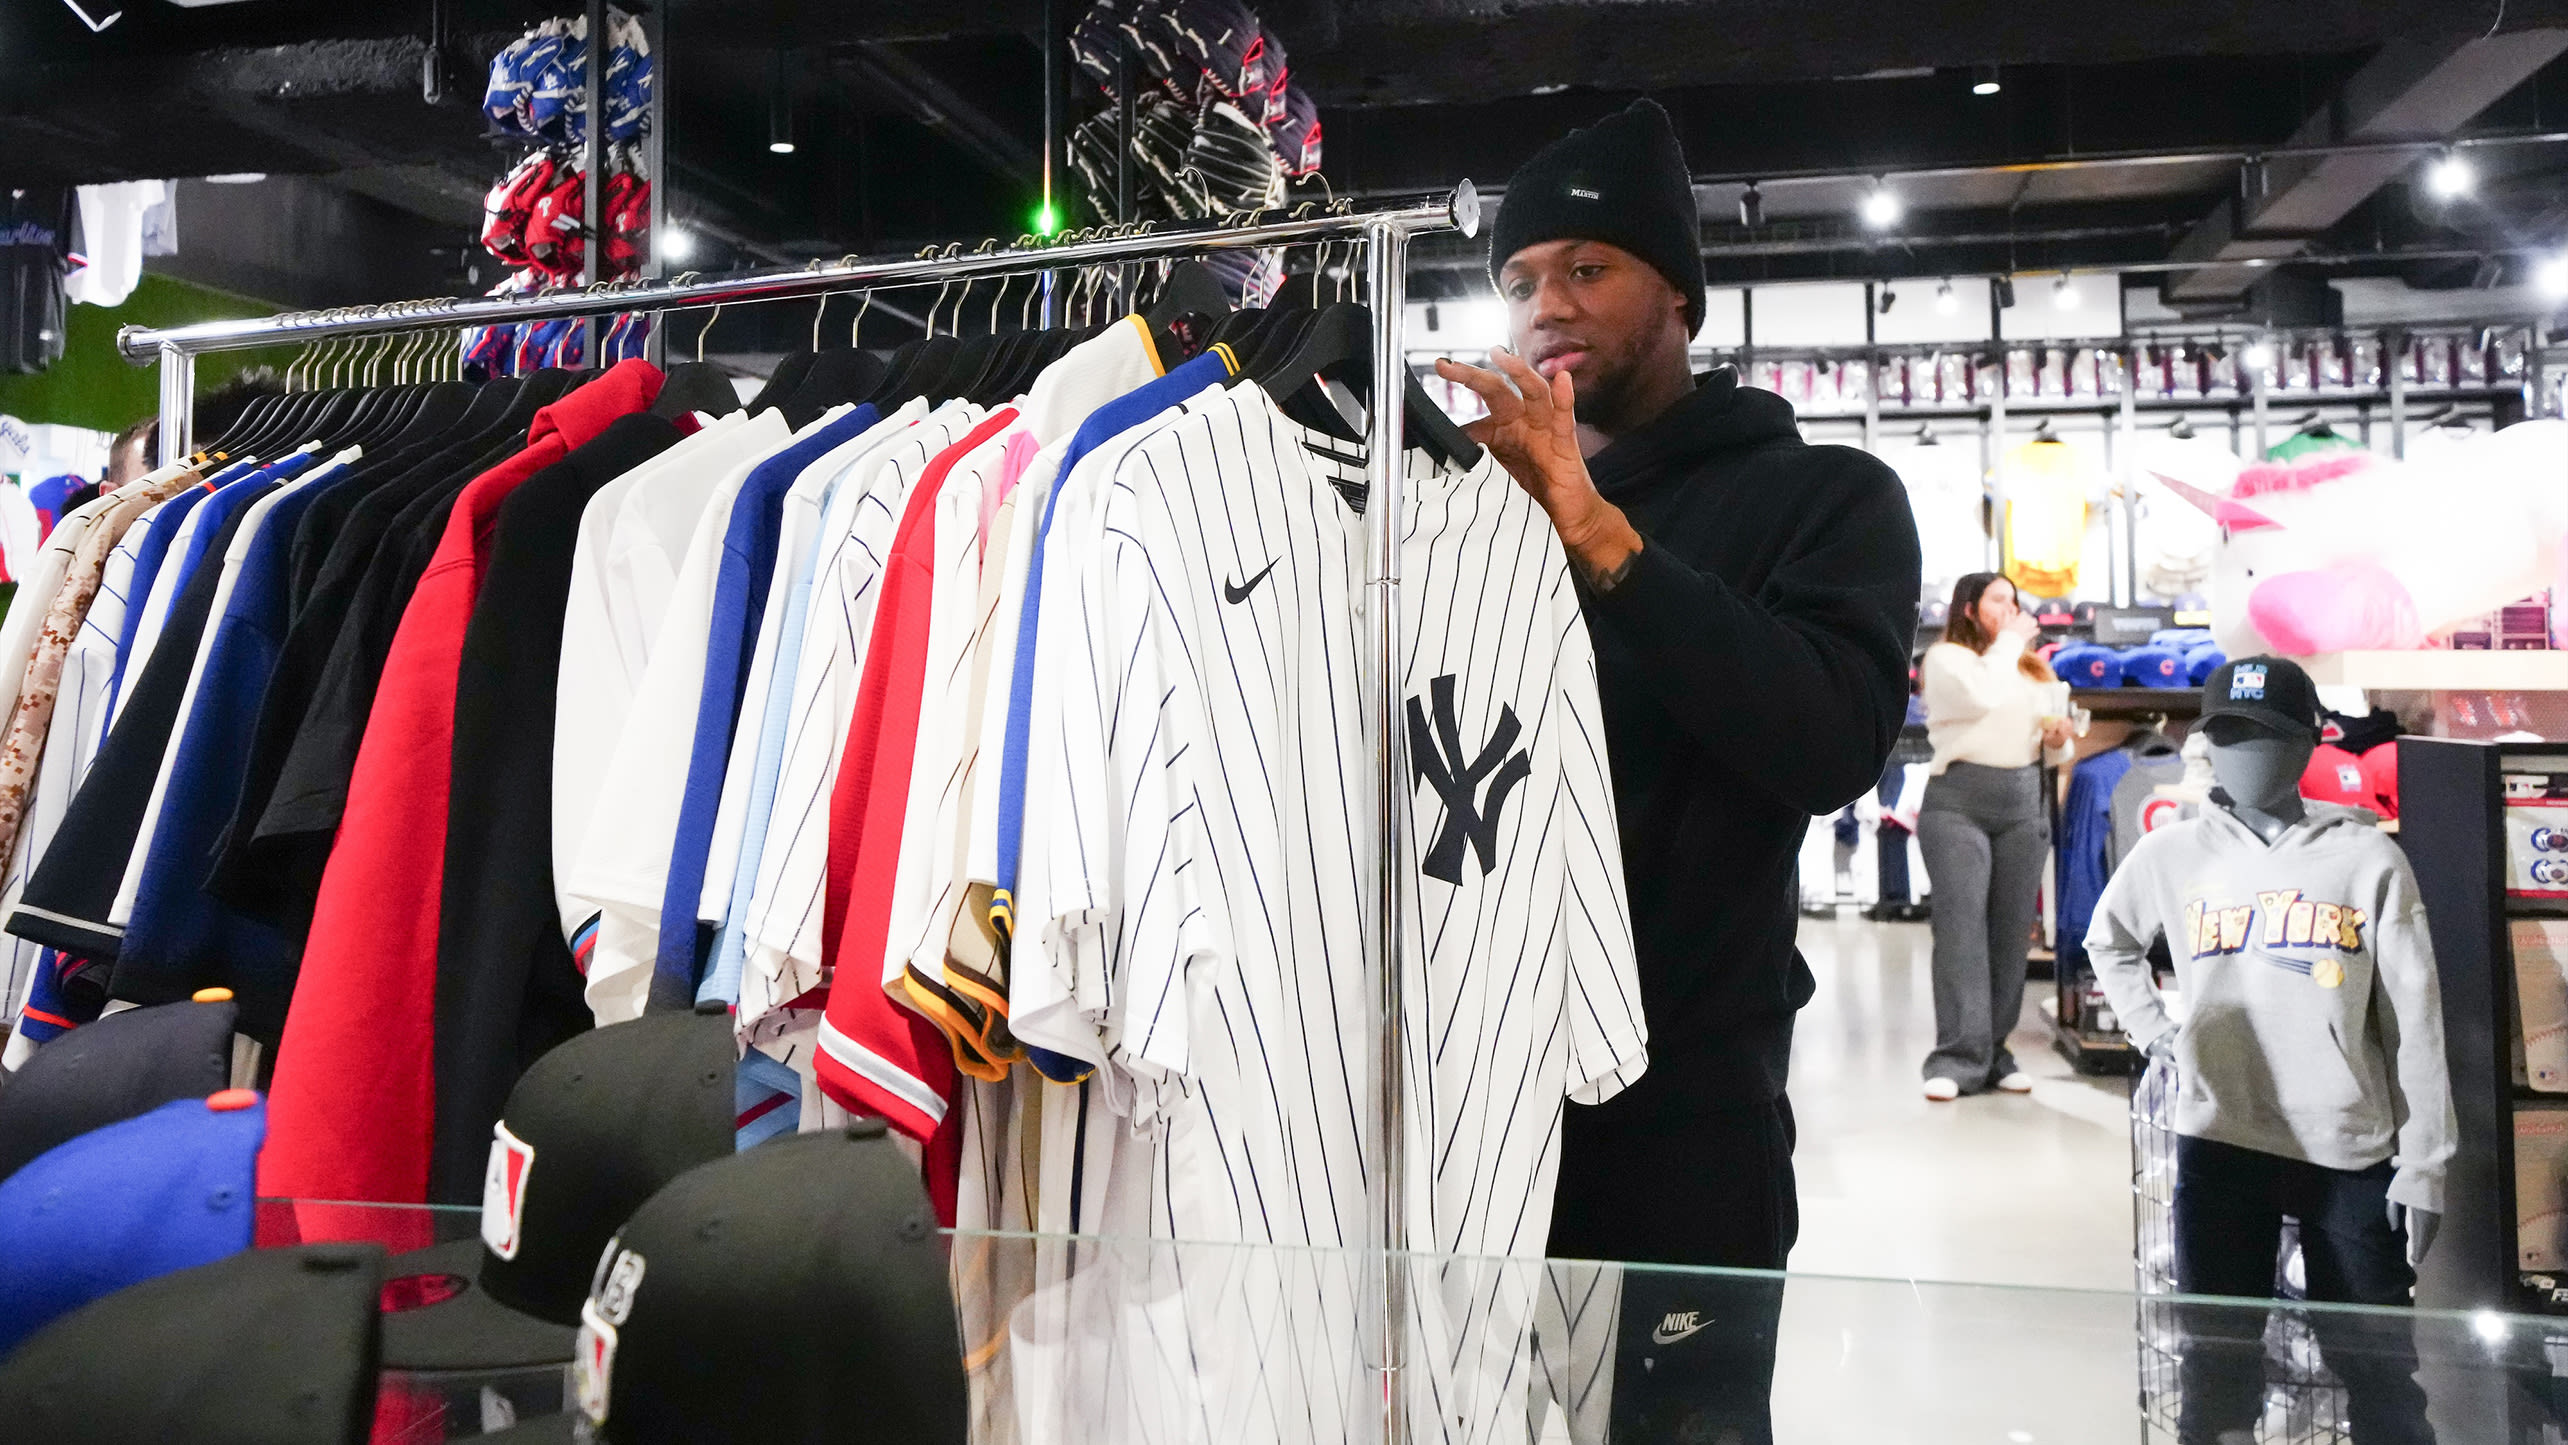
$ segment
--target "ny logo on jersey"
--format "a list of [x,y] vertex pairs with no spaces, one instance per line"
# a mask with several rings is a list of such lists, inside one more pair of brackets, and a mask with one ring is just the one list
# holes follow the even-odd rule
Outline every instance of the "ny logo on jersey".
[[[1457,886],[1463,881],[1463,852],[1466,841],[1476,853],[1484,876],[1493,869],[1497,827],[1510,793],[1532,772],[1528,753],[1514,746],[1522,727],[1510,708],[1502,705],[1495,730],[1476,756],[1467,760],[1455,709],[1456,677],[1447,673],[1432,680],[1433,728],[1418,696],[1406,699],[1413,785],[1422,778],[1434,789],[1446,812],[1422,865],[1426,875]],[[1484,780],[1488,785],[1485,808],[1478,800]]]

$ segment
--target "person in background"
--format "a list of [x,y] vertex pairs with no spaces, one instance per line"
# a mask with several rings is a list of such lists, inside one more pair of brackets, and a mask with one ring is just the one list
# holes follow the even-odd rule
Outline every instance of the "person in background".
[[2032,616],[2020,610],[2014,586],[1998,573],[1972,573],[1955,582],[1944,638],[1923,654],[1922,693],[1933,754],[1916,834],[1933,891],[1931,969],[1937,1043],[1923,1065],[1925,1097],[1941,1102],[1994,1088],[2014,1094],[2032,1087],[2005,1044],[2020,1012],[2043,860],[2051,837],[2038,760],[2064,765],[2073,754],[2073,740],[2052,670],[2030,647],[2040,629]]
[[[254,401],[285,392],[281,376],[271,368],[257,367],[240,372],[198,396],[193,427],[199,446],[218,441],[236,424]],[[111,491],[157,467],[158,416],[147,416],[120,432],[112,443],[102,489]]]

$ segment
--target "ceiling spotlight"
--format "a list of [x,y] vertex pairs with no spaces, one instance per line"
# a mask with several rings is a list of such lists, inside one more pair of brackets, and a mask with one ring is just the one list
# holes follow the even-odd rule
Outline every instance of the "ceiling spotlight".
[[672,225],[665,229],[658,237],[657,248],[660,259],[671,262],[683,263],[692,257],[695,251],[695,237],[688,230]]
[[2450,201],[2469,195],[2475,188],[2476,176],[2474,167],[2466,159],[2446,148],[2429,166],[2426,175],[2427,186],[2431,195],[2441,201]]
[[1996,305],[2002,309],[2012,309],[2016,304],[2015,288],[2011,277],[2002,276],[1994,279],[1992,287]]
[[2249,344],[2240,353],[2240,362],[2252,372],[2262,373],[2270,367],[2274,358],[2274,352],[2270,343],[2261,339]]
[[1973,83],[1970,90],[1973,95],[1984,97],[1999,94],[2002,88],[1998,67],[1992,64],[1973,66]]
[[1876,230],[1887,230],[1897,225],[1904,212],[1904,207],[1899,197],[1877,180],[1873,189],[1865,195],[1860,207],[1860,216],[1865,225]]
[[258,172],[233,172],[208,175],[202,178],[209,184],[237,185],[261,183],[267,178],[266,173]]
[[1895,291],[1885,284],[1880,292],[1878,300],[1878,311],[1882,314],[1886,315],[1892,310],[1897,298]]
[[1762,225],[1764,220],[1761,191],[1755,183],[1751,182],[1742,191],[1738,204],[1739,224],[1744,228],[1754,229]]
[[2052,292],[2054,308],[2061,311],[2072,311],[2078,309],[2082,303],[2082,295],[2066,272],[2054,281]]
[[2545,258],[2537,264],[2533,272],[2533,282],[2543,297],[2553,301],[2568,300],[2568,253]]
[[1935,293],[1934,304],[1935,309],[1939,314],[1948,315],[1955,314],[1959,308],[1959,302],[1948,278],[1940,283]]
[[792,134],[792,107],[788,69],[788,53],[779,48],[773,55],[770,100],[770,135],[768,150],[777,155],[792,155],[796,149]]

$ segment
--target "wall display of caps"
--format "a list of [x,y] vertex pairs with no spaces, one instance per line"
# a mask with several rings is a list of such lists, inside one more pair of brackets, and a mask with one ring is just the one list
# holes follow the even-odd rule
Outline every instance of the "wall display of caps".
[[[534,146],[491,189],[485,198],[482,244],[509,272],[487,295],[520,295],[584,282],[591,241],[602,246],[597,279],[622,280],[639,275],[648,245],[651,184],[640,153],[651,116],[653,67],[645,32],[634,17],[610,8],[603,90],[606,170],[595,224],[586,215],[585,149],[589,139],[586,87],[589,41],[586,16],[545,20],[502,49],[491,62],[482,108],[493,140]],[[577,321],[474,328],[462,340],[467,372],[484,376],[514,375],[542,367],[585,367],[588,328]],[[600,338],[600,366],[642,354],[650,318],[637,314],[617,317]]]
[[[1289,182],[1317,177],[1321,160],[1321,126],[1313,101],[1291,82],[1283,41],[1239,0],[1096,0],[1070,33],[1072,59],[1105,92],[1109,105],[1072,130],[1069,151],[1094,216],[1109,222],[1118,218],[1118,60],[1135,93],[1131,146],[1134,213],[1129,219],[1217,219],[1285,204]],[[1270,300],[1283,276],[1275,253],[1217,253],[1206,261],[1248,305]]]

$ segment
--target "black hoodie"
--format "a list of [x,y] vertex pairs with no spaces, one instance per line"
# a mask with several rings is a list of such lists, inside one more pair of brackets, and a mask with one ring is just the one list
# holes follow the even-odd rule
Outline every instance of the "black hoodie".
[[1777,1026],[1810,997],[1814,984],[1796,949],[1795,862],[1813,815],[1831,813],[1877,785],[1903,721],[1920,582],[1920,548],[1902,484],[1884,463],[1854,448],[1806,445],[1783,397],[1741,385],[1727,367],[1702,378],[1692,394],[1588,460],[1594,483],[1645,539],[1628,575],[1607,594],[1586,593],[1622,838],[1653,1072],[1682,1092],[1686,1055]]

